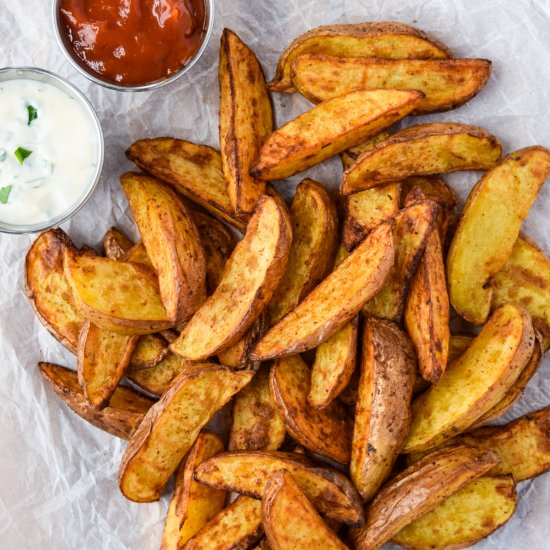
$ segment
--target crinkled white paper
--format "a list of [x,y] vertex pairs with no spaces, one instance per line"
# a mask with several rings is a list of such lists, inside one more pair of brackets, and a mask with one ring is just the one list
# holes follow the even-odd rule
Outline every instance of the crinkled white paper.
[[[62,226],[78,244],[97,245],[106,229],[114,224],[135,234],[126,202],[118,184],[118,176],[130,167],[123,152],[135,138],[173,135],[217,146],[218,95],[217,72],[218,39],[224,26],[234,29],[256,52],[270,78],[280,52],[296,35],[318,25],[373,20],[394,20],[416,25],[445,42],[460,57],[481,57],[493,60],[493,74],[486,88],[466,106],[448,113],[408,120],[407,124],[435,120],[473,123],[487,128],[502,140],[505,152],[532,144],[550,145],[550,2],[546,0],[263,0],[217,0],[214,33],[205,54],[188,75],[163,90],[136,94],[109,91],[89,82],[72,68],[55,43],[50,16],[51,1],[40,0],[2,1],[0,24],[0,66],[38,66],[61,74],[83,90],[97,110],[105,132],[106,156],[103,178],[92,200],[71,220]],[[125,443],[90,426],[71,412],[43,383],[35,364],[42,359],[74,366],[74,358],[48,334],[33,314],[23,291],[23,259],[33,237],[0,235],[0,547],[4,550],[110,550],[158,548],[168,497],[154,504],[134,504],[122,497],[117,487],[117,471]],[[550,473],[519,485],[520,500],[517,513],[505,527],[476,547],[481,549],[534,550],[550,549]],[[550,404],[550,362],[548,357],[508,419]],[[550,254],[550,186],[546,184],[523,228]],[[275,95],[279,125],[307,108],[307,102],[297,96]],[[340,177],[340,163],[334,160],[309,172],[327,185],[335,189]],[[446,178],[464,198],[479,175],[471,173]],[[298,177],[285,187],[292,190]]]

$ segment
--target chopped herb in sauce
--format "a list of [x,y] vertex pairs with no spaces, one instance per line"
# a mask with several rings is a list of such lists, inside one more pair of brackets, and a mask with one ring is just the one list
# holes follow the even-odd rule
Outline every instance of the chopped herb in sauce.
[[0,203],[3,204],[7,204],[9,196],[10,193],[12,189],[11,185],[0,188]]
[[38,117],[38,113],[37,109],[33,106],[29,104],[28,106],[27,104],[28,118],[28,125],[30,126],[33,120],[36,120]]
[[19,160],[20,164],[23,164],[24,160],[32,154],[32,151],[26,149],[22,147],[18,147],[14,152],[14,154],[17,158]]

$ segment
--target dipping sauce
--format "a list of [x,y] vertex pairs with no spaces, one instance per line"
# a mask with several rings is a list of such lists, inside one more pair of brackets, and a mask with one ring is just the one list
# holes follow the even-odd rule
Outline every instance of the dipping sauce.
[[95,178],[98,165],[98,154],[97,131],[89,115],[77,100],[51,84],[29,79],[15,79],[0,82],[0,222],[15,225],[33,225],[51,220],[70,210],[89,189]]
[[60,9],[68,38],[77,56],[94,72],[106,80],[120,85],[137,86],[164,79],[177,72],[190,60],[199,49],[205,33],[206,16],[204,0],[61,0]]

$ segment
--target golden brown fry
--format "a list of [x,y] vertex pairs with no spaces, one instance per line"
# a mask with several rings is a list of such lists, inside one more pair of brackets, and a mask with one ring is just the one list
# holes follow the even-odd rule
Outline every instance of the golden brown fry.
[[250,175],[249,170],[256,158],[262,146],[273,131],[273,115],[271,102],[260,63],[251,49],[232,31],[225,28],[221,38],[219,68],[220,98],[220,115],[219,120],[222,167],[227,185],[227,193],[233,209],[237,218],[246,217],[252,213],[260,196],[265,193],[266,183]]
[[64,274],[63,261],[65,249],[77,250],[70,239],[59,227],[41,233],[28,251],[25,261],[25,289],[30,303],[38,319],[53,336],[71,352],[76,353],[79,332],[84,318],[75,306],[71,288]]
[[78,415],[98,428],[122,439],[129,439],[140,424],[145,414],[154,403],[154,401],[127,387],[120,386],[116,388],[110,400],[109,406],[101,410],[91,406],[86,398],[77,378],[77,372],[51,363],[39,362],[38,367],[44,379],[58,396]]
[[162,537],[160,550],[178,550],[191,538],[209,521],[223,509],[226,498],[226,492],[211,488],[199,483],[194,480],[194,473],[199,464],[224,450],[223,442],[219,436],[210,432],[202,432],[197,438],[185,461],[180,466],[176,480],[175,490],[169,505]]
[[317,27],[299,36],[285,49],[279,60],[275,77],[268,85],[271,90],[277,92],[295,92],[291,77],[291,67],[294,60],[299,56],[305,54],[330,55],[362,58],[401,59],[444,59],[454,57],[449,49],[431,36],[420,30],[402,23],[390,22],[369,22],[356,24],[343,24]]
[[450,336],[449,347],[448,364],[450,364],[459,358],[463,354],[474,339],[474,336],[470,335],[462,334],[454,334]]
[[484,59],[462,59],[432,60],[410,59],[388,60],[376,58],[356,58],[306,54],[296,58],[292,65],[291,72],[293,82],[298,92],[314,103],[327,100],[356,90],[377,89],[418,90],[426,95],[412,114],[419,115],[450,110],[464,104],[477,94],[485,85],[491,73],[491,62]]
[[221,364],[235,368],[242,368],[255,362],[249,361],[249,355],[258,340],[265,332],[266,324],[266,315],[264,311],[255,321],[249,330],[235,343],[218,354],[218,358]]
[[459,198],[455,191],[440,177],[431,175],[433,176],[412,176],[404,179],[401,183],[401,197],[403,206],[405,206],[405,202],[413,188],[419,187],[425,197],[439,204],[443,203],[447,211],[451,211],[456,207],[459,202]]
[[278,411],[269,388],[269,368],[265,364],[260,366],[259,370],[250,383],[246,386],[235,396],[233,404],[233,419],[228,446],[229,450],[277,450],[282,444],[286,435],[285,424]]
[[205,300],[206,296],[205,278],[206,274],[206,260],[199,233],[191,213],[172,190],[154,178],[140,174],[129,172],[120,177],[121,185],[127,197],[149,258],[158,276],[160,293],[169,320],[176,325],[191,316]]
[[237,451],[222,454],[203,463],[197,470],[196,480],[213,487],[233,491],[257,498],[262,498],[269,476],[284,468],[292,474],[299,487],[312,502],[319,512],[326,516],[350,525],[361,525],[364,517],[361,500],[352,484],[344,475],[328,467],[319,467],[311,460],[300,454],[270,451]]
[[129,366],[130,360],[138,342],[140,336],[126,335],[120,334],[99,328],[86,320],[82,325],[77,348],[77,365],[78,379],[86,397],[92,407],[101,409],[108,405],[109,400]]
[[198,360],[210,357],[232,345],[249,329],[271,298],[286,268],[292,237],[286,211],[271,197],[263,196],[258,203],[256,210],[249,222],[245,236],[238,244],[227,263],[223,278],[215,292],[195,314],[183,330],[179,337],[171,346],[172,351],[190,360]]
[[310,388],[311,371],[298,354],[292,356],[276,360],[271,370],[270,379],[270,388],[277,408],[284,421],[288,432],[299,444],[316,453],[341,463],[345,464],[349,463],[351,452],[351,441],[353,429],[353,423],[347,416],[345,408],[335,400],[321,411],[308,407],[307,398]]
[[413,402],[413,420],[411,430],[404,451],[408,453],[433,448],[454,436],[466,430],[502,399],[514,384],[532,355],[535,341],[535,337],[530,317],[525,309],[509,303],[495,311],[480,333],[470,345],[462,356],[449,366],[440,381]]
[[344,171],[348,169],[355,164],[356,160],[363,152],[391,136],[388,131],[384,130],[360,144],[345,151],[340,154],[340,157],[342,161]]
[[130,262],[139,264],[151,271],[154,271],[154,269],[150,259],[146,251],[144,244],[141,241],[137,243],[124,254],[119,258],[121,262]]
[[200,531],[183,546],[181,550],[246,550],[263,536],[261,513],[261,502],[245,496],[240,496],[235,501],[209,521]]
[[531,314],[534,326],[541,335],[543,342],[543,350],[547,351],[550,347],[550,309],[548,305],[550,301],[550,260],[536,244],[525,236],[520,235],[513,247],[510,255],[500,270],[495,274],[491,284],[493,292],[492,296],[491,309],[494,309],[508,302],[518,302],[525,306]]
[[393,239],[395,250],[395,261],[382,287],[374,297],[364,305],[363,310],[364,315],[400,322],[403,315],[406,297],[410,282],[423,255],[428,237],[434,232],[437,213],[437,205],[431,201],[426,200],[410,206],[398,212],[394,218]]
[[220,153],[213,148],[183,140],[171,138],[139,139],[126,151],[126,156],[140,168],[172,186],[175,190],[203,208],[216,217],[226,222],[240,230],[244,230],[244,223],[236,218],[233,212],[227,191],[222,169]]
[[338,221],[336,209],[329,195],[320,184],[310,179],[305,179],[298,185],[290,208],[293,238],[286,271],[267,309],[270,326],[277,322],[301,301],[326,275],[332,266],[336,249]]
[[500,156],[501,146],[497,139],[482,128],[465,124],[447,122],[423,124],[410,127],[396,133],[362,154],[354,165],[346,171],[340,190],[345,195],[371,188],[384,183],[398,181],[410,176],[444,173],[460,170],[484,170],[492,168]]
[[103,238],[103,246],[106,257],[117,260],[119,259],[135,245],[124,233],[115,227],[111,227],[105,234]]
[[311,349],[327,339],[350,321],[365,303],[381,288],[394,260],[394,249],[390,223],[382,223],[367,236],[360,245],[295,308],[269,330],[256,346],[251,355],[251,359],[260,360],[295,354]]
[[122,492],[127,498],[136,502],[151,502],[159,499],[162,490],[182,459],[193,444],[202,428],[231,398],[235,394],[251,380],[254,371],[233,371],[223,366],[212,364],[204,364],[192,373],[183,373],[175,380],[159,402],[150,409],[129,443],[122,460],[119,472],[119,486]]
[[263,146],[256,161],[251,169],[251,174],[265,180],[283,179],[313,166],[366,140],[401,119],[413,110],[423,98],[423,93],[412,90],[408,91],[386,90],[370,90],[350,93],[320,104],[276,130]]
[[304,550],[334,549],[343,550],[347,548],[324,522],[308,499],[300,489],[290,473],[284,470],[280,470],[269,478],[262,501],[262,520],[271,550],[288,550],[294,548]]
[[428,455],[388,482],[370,506],[365,527],[350,531],[355,550],[375,550],[391,539],[407,525],[434,509],[452,494],[485,473],[498,463],[498,458],[491,452],[464,446],[455,446],[436,451]]
[[450,550],[468,547],[488,536],[507,522],[516,510],[517,498],[514,478],[510,476],[489,477],[485,476],[479,478],[455,492],[433,510],[408,525],[393,538],[394,542],[410,550]]
[[371,500],[391,471],[397,456],[401,451],[408,435],[411,422],[410,406],[415,376],[416,362],[413,348],[407,336],[392,323],[373,319],[367,319],[363,331],[363,348],[361,362],[361,371],[355,415],[350,472],[350,476],[364,501]]
[[471,191],[463,211],[462,216],[450,246],[447,261],[447,271],[450,300],[457,312],[468,321],[478,324],[483,323],[489,315],[493,290],[490,282],[492,278],[504,265],[518,237],[521,223],[527,214],[545,180],[550,172],[550,151],[539,146],[522,149],[504,157],[498,165],[481,179]]
[[165,358],[168,353],[168,342],[159,334],[150,334],[140,337],[137,345],[130,360],[129,368],[135,370],[152,368],[160,363]]

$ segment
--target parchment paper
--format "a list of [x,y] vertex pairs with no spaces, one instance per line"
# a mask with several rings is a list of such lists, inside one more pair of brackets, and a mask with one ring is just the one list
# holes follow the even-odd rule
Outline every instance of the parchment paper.
[[[218,106],[217,55],[220,32],[224,26],[234,29],[256,52],[270,78],[280,51],[298,34],[320,24],[374,20],[394,20],[416,25],[444,41],[460,57],[481,57],[493,60],[493,76],[485,89],[469,104],[453,112],[407,120],[406,125],[434,120],[474,123],[487,128],[502,140],[506,152],[535,143],[550,146],[550,2],[529,0],[366,0],[311,0],[217,0],[215,30],[205,54],[190,74],[167,88],[150,93],[128,94],[105,90],[76,73],[55,43],[50,17],[50,0],[27,0],[23,2],[1,1],[0,31],[0,65],[32,65],[58,72],[83,90],[97,110],[105,132],[106,160],[102,181],[91,201],[62,228],[79,244],[97,245],[106,229],[114,224],[136,235],[126,202],[118,184],[118,176],[130,167],[122,153],[135,138],[172,135],[218,146]],[[36,368],[37,361],[46,360],[74,366],[74,358],[51,337],[34,316],[23,292],[23,259],[33,237],[0,235],[0,547],[4,550],[46,550],[158,549],[168,496],[157,503],[137,505],[123,498],[117,488],[117,471],[125,443],[90,426],[71,412],[44,384]],[[477,549],[539,550],[550,548],[550,473],[519,485],[519,508],[511,521]],[[548,357],[519,402],[507,416],[508,420],[550,404],[550,361]],[[550,254],[550,186],[546,184],[523,228]],[[309,103],[297,96],[275,95],[279,125],[306,109]],[[340,178],[340,162],[333,160],[309,173],[334,189]],[[464,197],[480,174],[469,173],[450,176],[446,179]],[[299,178],[293,178],[285,189],[292,189]]]

